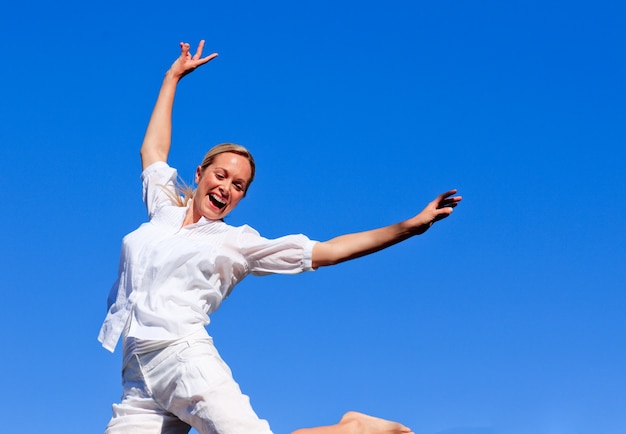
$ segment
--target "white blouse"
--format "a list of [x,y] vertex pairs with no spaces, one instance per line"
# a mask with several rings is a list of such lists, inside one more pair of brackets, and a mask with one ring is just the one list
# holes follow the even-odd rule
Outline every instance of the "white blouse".
[[215,311],[236,285],[249,274],[262,275],[275,273],[292,274],[312,270],[312,250],[315,242],[303,235],[290,235],[271,240],[262,237],[250,226],[233,227],[221,221],[212,221],[202,218],[195,224],[181,226],[188,208],[174,205],[164,189],[173,190],[178,172],[163,162],[156,162],[142,173],[143,195],[150,220],[123,238],[118,277],[110,292],[108,303],[109,309],[100,331],[98,339],[106,349],[113,352],[123,330],[127,329],[127,336],[142,340],[176,340],[197,332],[209,324],[209,314]]

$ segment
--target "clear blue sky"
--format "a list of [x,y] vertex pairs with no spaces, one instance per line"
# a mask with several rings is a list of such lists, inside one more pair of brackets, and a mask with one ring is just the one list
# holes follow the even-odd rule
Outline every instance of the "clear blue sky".
[[299,427],[334,423],[344,411],[354,409],[401,421],[420,434],[622,434],[626,432],[626,206],[624,202],[626,145],[626,7],[620,1],[317,1],[145,2],[46,2],[35,0],[6,4],[0,17],[0,115],[2,298],[0,333],[2,352],[1,433],[101,433],[120,394],[120,353],[110,354],[95,341],[116,272],[121,238],[147,218],[140,197],[138,148],[164,72],[178,54],[178,42],[206,39],[206,52],[219,51],[220,57],[182,81],[175,104],[172,162],[189,181],[204,152],[215,143],[233,140],[250,148],[258,161],[258,179],[229,222],[248,223],[268,237],[300,232],[320,241],[342,233],[386,225],[414,215],[437,193],[456,186],[465,199],[452,216],[428,233],[376,255],[305,275],[247,278],[213,318],[209,331],[256,410],[280,434]]

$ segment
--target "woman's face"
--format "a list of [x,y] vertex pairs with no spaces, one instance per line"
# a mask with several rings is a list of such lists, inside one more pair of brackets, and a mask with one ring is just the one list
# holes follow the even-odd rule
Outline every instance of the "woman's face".
[[244,196],[252,173],[249,161],[243,156],[230,152],[226,152],[217,155],[212,163],[204,169],[198,167],[196,174],[196,182],[198,186],[195,192],[192,203],[193,211],[193,221],[197,222],[202,216],[210,220],[221,220],[233,210]]

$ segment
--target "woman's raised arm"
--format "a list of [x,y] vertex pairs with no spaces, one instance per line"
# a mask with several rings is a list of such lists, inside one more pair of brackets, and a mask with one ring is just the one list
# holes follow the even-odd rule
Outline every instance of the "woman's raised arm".
[[332,239],[325,242],[316,243],[313,248],[312,257],[312,264],[314,268],[332,265],[376,252],[405,240],[413,236],[421,234],[430,228],[434,223],[447,217],[452,213],[454,207],[462,200],[462,196],[454,196],[457,192],[456,188],[441,194],[426,206],[419,214],[408,220],[385,227],[368,231],[344,235]]
[[196,53],[192,56],[189,51],[190,45],[180,42],[181,54],[166,73],[146,131],[140,151],[143,169],[158,161],[166,161],[169,153],[171,141],[173,103],[177,85],[181,78],[188,74],[198,67],[217,57],[217,52],[202,58],[202,51],[204,47],[204,39],[199,44]]

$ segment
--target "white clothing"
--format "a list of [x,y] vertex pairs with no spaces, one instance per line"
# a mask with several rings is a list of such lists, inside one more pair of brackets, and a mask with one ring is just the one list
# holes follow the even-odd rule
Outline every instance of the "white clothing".
[[104,434],[187,434],[192,426],[201,434],[243,433],[248,434],[272,434],[268,422],[258,418],[251,406],[248,398],[233,379],[229,368],[221,359],[210,338],[198,340],[181,341],[164,349],[142,354],[135,354],[124,367],[123,383],[124,389],[121,404],[113,404],[113,415]]
[[113,415],[106,433],[186,433],[191,425],[202,434],[271,434],[268,423],[258,418],[215,348],[205,329],[209,322],[209,314],[215,311],[236,285],[249,274],[262,275],[274,273],[291,274],[312,270],[312,250],[315,242],[303,235],[291,235],[272,240],[264,238],[249,226],[233,227],[221,221],[210,221],[203,217],[195,224],[182,226],[188,208],[173,205],[168,191],[173,194],[178,172],[163,162],[156,162],[142,172],[143,196],[150,220],[123,239],[118,277],[109,296],[109,309],[98,338],[106,349],[113,352],[120,336],[124,335],[123,395],[122,402],[113,406]]
[[165,190],[173,192],[178,173],[164,162],[156,162],[142,172],[143,196],[150,220],[123,239],[118,278],[109,295],[109,310],[101,329],[98,339],[107,350],[113,351],[125,327],[127,331],[126,336],[142,340],[174,341],[199,332],[209,323],[209,314],[215,311],[238,283],[249,274],[262,275],[274,273],[291,274],[312,270],[312,249],[315,242],[303,235],[290,235],[272,240],[264,238],[249,226],[233,227],[221,221],[210,221],[203,217],[195,224],[181,226],[188,208],[174,205]]

